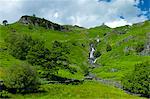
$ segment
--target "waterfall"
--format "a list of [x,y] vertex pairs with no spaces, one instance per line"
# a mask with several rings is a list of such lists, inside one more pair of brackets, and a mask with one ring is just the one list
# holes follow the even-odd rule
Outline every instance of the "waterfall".
[[[92,43],[91,42],[90,47],[89,60],[89,61],[92,66],[95,62],[96,64],[96,60],[97,60],[94,55],[94,53],[96,49],[94,48],[94,44]],[[98,44],[100,41],[100,39],[98,38],[96,40]]]
[[90,54],[90,58],[94,58],[94,54],[95,50],[92,46],[91,49]]
[[90,44],[90,48],[89,59],[90,64],[94,64],[95,60],[94,53],[95,51],[94,44]]

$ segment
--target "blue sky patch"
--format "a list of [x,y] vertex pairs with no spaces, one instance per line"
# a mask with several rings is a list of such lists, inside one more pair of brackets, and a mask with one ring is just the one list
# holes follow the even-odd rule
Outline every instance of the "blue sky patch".
[[90,27],[98,26],[104,23],[109,26],[111,27],[115,27],[142,22],[148,20],[150,20],[150,0],[0,0],[0,23],[4,20],[8,20],[9,23],[12,23],[18,21],[21,16],[24,15],[31,15],[35,14],[38,17],[44,18],[56,23],[60,24],[64,24],[77,25],[89,28]]
[[98,0],[99,2],[103,1],[107,2],[111,2],[111,0]]
[[150,18],[150,0],[140,0],[140,3],[136,6],[139,8],[143,11],[145,11],[147,12],[143,15],[146,15],[149,20]]

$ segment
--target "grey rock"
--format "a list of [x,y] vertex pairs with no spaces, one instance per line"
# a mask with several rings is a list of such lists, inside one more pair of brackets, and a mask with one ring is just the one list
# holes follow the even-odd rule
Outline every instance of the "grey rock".
[[43,18],[43,19],[37,17],[31,16],[29,16],[25,15],[27,16],[22,16],[19,21],[19,22],[24,24],[27,25],[31,25],[45,27],[43,28],[49,29],[61,31],[68,31],[68,29],[61,25],[54,23]]
[[145,56],[150,56],[150,33],[148,33],[147,36],[147,42],[145,44],[144,50],[139,54]]
[[113,68],[109,71],[112,72],[117,72],[118,70],[119,69]]

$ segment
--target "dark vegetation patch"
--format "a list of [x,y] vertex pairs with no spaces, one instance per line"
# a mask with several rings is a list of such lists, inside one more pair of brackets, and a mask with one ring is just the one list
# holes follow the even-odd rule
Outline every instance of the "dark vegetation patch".
[[129,91],[130,92],[140,94],[143,96],[150,97],[150,85],[149,87],[150,81],[150,71],[149,73],[150,69],[150,62],[148,61],[141,63],[135,65],[135,69],[130,73],[125,76],[125,77],[122,81],[122,82],[124,89]]
[[5,75],[3,78],[3,79],[2,83],[0,87],[1,97],[7,97],[7,91],[11,93],[25,93],[38,92],[39,86],[41,84],[42,84],[41,80],[44,79],[48,80],[49,81],[56,81],[60,83],[72,84],[76,84],[80,83],[80,81],[74,79],[74,80],[56,76],[59,69],[65,69],[69,70],[72,74],[78,71],[76,69],[69,66],[69,64],[70,64],[68,55],[70,54],[69,45],[68,47],[67,43],[62,43],[58,41],[56,41],[52,42],[52,46],[51,49],[46,48],[44,42],[38,39],[32,39],[32,37],[28,35],[13,33],[14,34],[10,34],[5,40],[7,43],[8,52],[13,56],[18,59],[25,61],[26,61],[31,64],[24,63],[12,65],[11,67],[5,70]]

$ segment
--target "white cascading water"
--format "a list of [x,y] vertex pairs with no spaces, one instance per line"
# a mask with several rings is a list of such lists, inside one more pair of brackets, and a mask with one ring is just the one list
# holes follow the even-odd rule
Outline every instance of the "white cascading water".
[[94,54],[95,50],[93,44],[91,44],[90,47],[90,51],[89,60],[90,64],[94,64],[95,59]]
[[90,58],[94,58],[94,54],[95,50],[92,46],[91,49],[90,54]]
[[[95,47],[94,49],[94,44],[91,44],[90,47],[90,51],[89,60],[90,64],[92,64],[96,63],[97,59],[94,57]],[[100,41],[100,39],[96,39],[97,43],[101,42]]]

